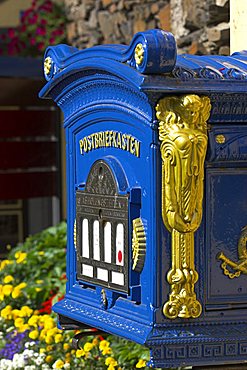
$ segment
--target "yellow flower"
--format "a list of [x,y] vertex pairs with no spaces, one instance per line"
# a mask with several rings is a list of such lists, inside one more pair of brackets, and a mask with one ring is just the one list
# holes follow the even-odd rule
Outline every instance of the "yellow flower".
[[42,280],[36,280],[36,284],[41,284],[45,281]]
[[91,351],[92,347],[93,349],[93,344],[88,342],[86,343],[85,343],[83,348],[85,352],[87,352]]
[[29,325],[37,327],[35,326],[39,326],[38,325],[39,316],[38,315],[33,315],[29,318],[28,323]]
[[44,322],[44,328],[48,330],[49,329],[51,329],[55,327],[55,323],[53,319],[50,318]]
[[48,345],[47,347],[46,345],[46,351],[49,352],[53,350],[53,346],[52,345]]
[[19,265],[21,263],[26,259],[27,253],[23,252],[16,252],[15,255],[16,261]]
[[115,366],[111,364],[110,364],[107,369],[108,370],[114,370],[115,368]]
[[80,349],[76,350],[76,357],[79,358],[85,356],[86,353],[85,352],[83,349]]
[[9,305],[8,305],[3,309],[1,311],[1,317],[5,319],[10,320],[12,319],[12,307]]
[[141,368],[146,367],[146,361],[142,359],[140,359],[136,365],[136,368]]
[[14,324],[16,328],[20,327],[24,325],[24,321],[23,318],[19,317],[20,318],[16,318],[14,322]]
[[22,333],[23,332],[30,329],[29,325],[27,324],[23,324],[25,325],[21,325],[18,329],[18,332]]
[[29,338],[34,339],[32,340],[36,340],[39,336],[39,331],[38,330],[34,330],[29,333]]
[[9,296],[13,290],[13,286],[9,284],[5,285],[4,285],[2,289],[3,293],[5,296]]
[[53,338],[50,336],[46,336],[45,339],[46,344],[52,344],[53,342]]
[[61,334],[56,334],[54,340],[55,338],[55,343],[59,343],[63,341],[63,335]]
[[103,355],[110,354],[111,354],[112,350],[109,346],[111,344],[108,341],[104,340],[100,342],[99,347],[102,352]]
[[65,357],[66,361],[70,361],[71,359],[71,352],[70,354],[69,352],[65,354]]
[[111,354],[112,353],[112,349],[110,347],[106,347],[102,350],[102,354],[104,355]]
[[105,348],[108,347],[109,347],[110,343],[106,340],[102,340],[100,343],[99,347],[101,351]]
[[15,299],[19,297],[22,293],[20,289],[16,287],[15,287],[12,292],[12,298]]
[[38,255],[42,255],[40,256],[44,255],[45,252],[44,251],[40,251],[39,250]]
[[22,306],[22,307],[20,311],[20,316],[23,317],[27,317],[32,316],[30,315],[34,312],[33,311],[30,307],[26,306]]
[[98,343],[98,339],[96,338],[94,338],[92,342],[95,347]]
[[35,290],[37,292],[38,292],[42,291],[42,288],[40,288],[36,287]]
[[60,360],[58,360],[53,364],[53,368],[55,369],[59,369],[63,368],[64,364],[64,362],[63,361],[59,359]]
[[12,313],[13,319],[17,319],[15,318],[19,317],[20,313],[20,310],[16,309],[12,310]]
[[14,280],[13,276],[9,275],[8,275],[4,277],[3,281],[6,285],[7,284]]
[[19,289],[20,289],[20,290],[26,287],[28,285],[24,282],[20,283],[20,284],[15,287]]
[[66,351],[68,351],[70,349],[70,345],[68,343],[64,343],[63,345],[63,349]]
[[44,348],[40,348],[39,353],[41,354],[45,353],[46,349]]
[[45,361],[48,363],[50,363],[53,359],[51,355],[47,355],[49,356],[46,356]]
[[107,359],[106,357],[105,364],[106,365],[108,366],[111,365],[114,367],[118,365],[117,361],[112,357],[108,357]]
[[13,261],[9,260],[6,259],[6,260],[1,261],[0,264],[0,271],[4,269],[6,265],[7,266],[9,264],[13,264]]
[[3,301],[4,300],[3,287],[4,286],[0,285],[0,301]]

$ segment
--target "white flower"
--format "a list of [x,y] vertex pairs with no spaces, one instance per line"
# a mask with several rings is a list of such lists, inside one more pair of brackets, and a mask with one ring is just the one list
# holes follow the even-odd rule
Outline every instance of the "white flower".
[[31,342],[29,342],[25,343],[25,348],[29,348],[35,346],[36,343],[33,341]]
[[32,350],[26,349],[23,351],[23,356],[24,354],[25,358],[30,359],[28,358],[33,358],[34,354],[34,351]]
[[69,369],[70,367],[70,363],[65,363],[63,367],[65,368],[63,369]]
[[18,353],[14,354],[13,360],[12,361],[14,370],[15,369],[19,369],[23,367],[25,367],[25,361],[23,353],[21,354],[16,354]]
[[27,365],[29,366],[25,366],[25,370],[36,370],[36,366],[34,365]]
[[10,370],[14,369],[12,365],[12,361],[8,359],[4,359],[0,360],[0,370]]
[[45,364],[42,364],[42,370],[50,370],[50,369],[49,365]]

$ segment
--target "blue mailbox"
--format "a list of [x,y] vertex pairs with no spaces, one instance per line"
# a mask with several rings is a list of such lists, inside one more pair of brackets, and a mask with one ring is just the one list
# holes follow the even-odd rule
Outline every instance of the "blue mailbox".
[[151,365],[158,367],[242,363],[247,360],[247,151],[247,52],[236,53],[229,57],[217,56],[176,55],[176,45],[172,34],[159,30],[151,30],[135,35],[130,45],[106,45],[79,51],[75,48],[62,45],[47,48],[44,61],[44,71],[47,82],[39,96],[53,99],[63,111],[66,136],[68,240],[67,267],[67,290],[65,298],[53,307],[58,314],[61,328],[93,327],[147,345],[151,350]]

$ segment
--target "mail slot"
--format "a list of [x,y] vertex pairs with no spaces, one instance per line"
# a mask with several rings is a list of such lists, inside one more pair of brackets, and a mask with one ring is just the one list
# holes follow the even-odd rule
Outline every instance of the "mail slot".
[[176,44],[173,35],[161,30],[150,30],[135,35],[130,45],[100,46],[82,50],[63,45],[47,48],[44,59],[44,71],[47,82],[39,96],[53,99],[64,113],[64,126],[66,135],[68,240],[67,265],[67,289],[65,298],[52,308],[58,315],[60,326],[66,329],[94,327],[105,332],[115,334],[147,346],[151,349],[150,365],[163,368],[244,363],[247,358],[247,160],[247,53],[243,51],[229,56],[211,56],[177,55]]

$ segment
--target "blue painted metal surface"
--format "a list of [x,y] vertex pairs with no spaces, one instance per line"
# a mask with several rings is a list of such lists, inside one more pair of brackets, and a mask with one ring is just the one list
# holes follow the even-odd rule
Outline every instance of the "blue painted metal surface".
[[[220,252],[238,262],[238,244],[242,228],[247,225],[247,106],[246,102],[247,86],[247,52],[236,53],[229,57],[211,56],[176,55],[176,45],[172,35],[160,30],[152,30],[135,35],[129,47],[121,45],[102,46],[80,51],[64,45],[48,48],[44,57],[52,59],[50,72],[45,76],[48,81],[39,96],[53,99],[63,111],[66,136],[68,216],[67,292],[65,298],[54,306],[54,311],[63,317],[101,329],[149,346],[151,350],[151,365],[161,367],[240,363],[247,360],[247,276],[243,274],[231,279],[225,275],[218,257]],[[205,94],[210,97],[212,108],[209,124],[209,143],[205,169],[205,188],[203,220],[195,240],[195,264],[200,277],[196,287],[196,293],[203,306],[202,315],[197,319],[181,319],[169,320],[162,314],[162,306],[169,292],[166,276],[170,263],[170,235],[163,224],[161,214],[161,163],[155,107],[158,99],[166,95],[185,93]],[[100,159],[107,163],[116,180],[119,196],[128,196],[128,234],[127,238],[128,286],[127,292],[107,287],[96,280],[92,283],[77,278],[77,259],[73,234],[76,215],[76,191],[84,191],[91,167]],[[132,219],[140,216],[146,223],[146,253],[144,266],[141,272],[132,271],[131,240]],[[145,53],[144,62],[140,65],[135,64],[134,51],[137,43],[142,43]],[[108,304],[102,306],[102,288]],[[225,142],[215,139],[223,134]]]

